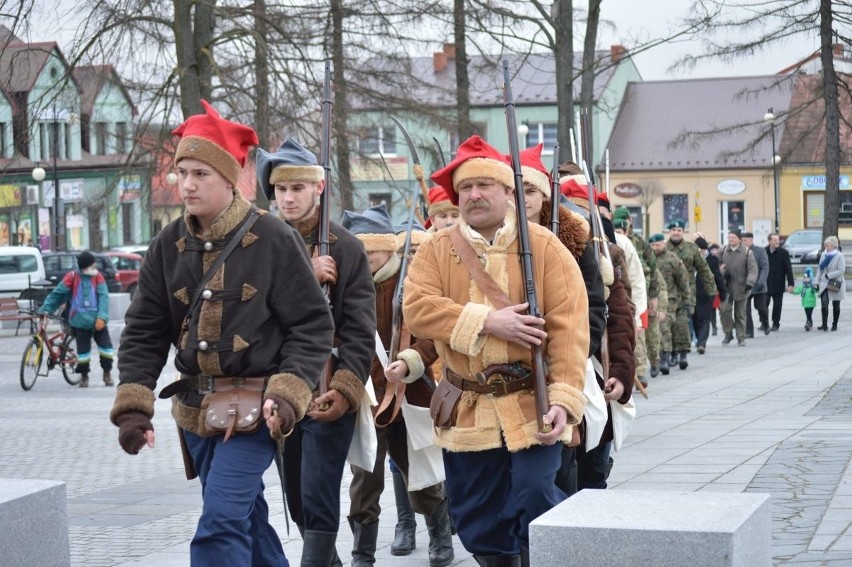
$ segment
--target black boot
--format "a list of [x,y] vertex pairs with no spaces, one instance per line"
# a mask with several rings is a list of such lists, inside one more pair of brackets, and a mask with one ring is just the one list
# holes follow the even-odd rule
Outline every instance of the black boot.
[[839,303],[833,303],[833,320],[832,324],[831,331],[836,331],[840,313],[840,307]]
[[444,567],[451,564],[454,559],[454,553],[448,509],[448,502],[446,497],[431,515],[425,516],[430,541],[428,548],[429,563],[430,567]]
[[822,324],[816,329],[823,331],[827,331],[828,329],[827,323],[828,315],[828,309],[827,305],[821,307],[821,312]]
[[303,546],[301,563],[301,567],[327,567],[331,565],[336,555],[336,549],[335,545],[337,534],[332,532],[324,532],[308,530],[303,533]]
[[488,556],[474,555],[474,558],[481,567],[521,567],[521,555],[509,556]]
[[397,523],[395,529],[395,535],[390,550],[391,554],[395,556],[403,556],[411,554],[416,547],[415,535],[417,526],[413,510],[412,510],[406,486],[401,473],[397,472],[392,472],[392,474],[397,513]]
[[669,368],[673,368],[679,365],[678,358],[678,354],[676,351],[672,351],[668,354],[670,354],[669,363]]
[[89,384],[89,378],[88,373],[84,373],[81,375],[81,379],[79,383],[79,387],[82,388],[87,388]]
[[733,336],[732,332],[726,332],[722,344],[726,345],[733,341]]
[[349,518],[349,523],[354,536],[351,567],[365,567],[375,565],[375,554],[377,541],[379,521],[369,524],[362,524]]
[[660,353],[660,372],[664,375],[669,375],[669,352],[664,351]]
[[659,373],[659,366],[657,365],[652,364],[650,370],[650,375],[652,378],[657,376]]
[[679,358],[678,365],[681,370],[685,370],[688,366],[688,362],[687,357],[688,351],[682,349],[679,353]]

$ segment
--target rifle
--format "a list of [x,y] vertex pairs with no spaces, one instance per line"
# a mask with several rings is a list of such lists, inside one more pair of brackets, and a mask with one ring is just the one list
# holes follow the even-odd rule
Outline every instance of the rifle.
[[[523,176],[520,161],[515,110],[510,81],[508,59],[502,61],[504,80],[504,103],[509,139],[510,153],[515,183],[515,203],[517,216],[519,251],[524,286],[525,300],[529,304],[528,313],[536,317],[542,317],[535,287],[528,223],[525,210]],[[543,418],[549,410],[549,402],[547,394],[547,372],[542,345],[532,345],[532,369],[534,377],[534,390],[538,431],[546,433],[552,428],[544,425]]]
[[[320,198],[320,212],[318,224],[318,248],[317,252],[319,256],[327,256],[330,252],[330,197],[332,180],[331,173],[330,153],[331,137],[331,113],[332,109],[331,92],[331,60],[325,60],[325,73],[323,90],[322,115],[321,164],[324,170],[324,188]],[[330,357],[320,377],[318,388],[320,396],[326,393],[331,379],[332,369],[332,362]],[[330,303],[330,285],[326,282],[322,286],[326,299]]]
[[558,169],[559,165],[559,146],[558,143],[554,146],[553,155],[553,165],[551,173],[551,213],[550,226],[553,233],[558,236],[560,228],[559,213],[560,189]]

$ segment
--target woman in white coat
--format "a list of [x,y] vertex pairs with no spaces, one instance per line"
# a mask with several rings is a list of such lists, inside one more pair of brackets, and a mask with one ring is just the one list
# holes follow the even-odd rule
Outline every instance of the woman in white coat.
[[[822,325],[817,328],[823,331],[827,331],[828,307],[829,300],[832,304],[833,316],[831,331],[836,331],[840,312],[840,301],[844,299],[846,294],[844,277],[845,271],[845,258],[839,250],[839,242],[837,237],[830,236],[824,240],[824,251],[820,256],[819,267],[816,280],[821,303]],[[840,280],[839,291],[832,291],[827,288],[830,280]]]

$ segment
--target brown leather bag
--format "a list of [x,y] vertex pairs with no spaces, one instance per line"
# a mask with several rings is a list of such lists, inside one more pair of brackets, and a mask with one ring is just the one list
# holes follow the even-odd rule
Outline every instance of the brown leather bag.
[[259,427],[262,416],[262,398],[266,382],[266,378],[214,378],[214,393],[209,395],[205,419],[206,426],[214,432],[223,432],[225,436],[222,443],[227,442],[230,437],[235,434],[250,434],[256,432]]
[[455,425],[457,417],[457,409],[463,391],[448,381],[445,374],[444,378],[438,383],[430,401],[430,414],[436,427],[443,429],[450,429]]

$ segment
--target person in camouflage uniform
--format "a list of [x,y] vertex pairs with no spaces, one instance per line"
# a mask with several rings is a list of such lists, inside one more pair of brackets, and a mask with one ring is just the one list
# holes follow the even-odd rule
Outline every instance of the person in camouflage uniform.
[[651,236],[649,240],[656,255],[657,266],[666,284],[668,301],[665,319],[660,321],[661,348],[660,359],[660,371],[664,374],[668,374],[669,366],[675,363],[673,348],[677,313],[682,308],[691,309],[690,297],[689,274],[681,261],[675,253],[668,250],[667,245],[662,234],[657,233]]
[[[647,356],[651,367],[650,372],[651,377],[656,377],[660,371],[660,345],[661,341],[660,332],[662,322],[666,319],[667,311],[664,306],[668,306],[668,297],[666,283],[658,267],[655,272],[658,292],[657,302],[654,308],[649,307],[648,316],[648,327],[645,334]],[[668,364],[666,368],[668,372]]]
[[674,252],[681,260],[689,276],[689,295],[681,299],[673,329],[673,346],[672,359],[679,355],[678,364],[681,369],[686,369],[688,365],[687,356],[691,349],[691,335],[689,327],[689,320],[693,313],[696,300],[696,276],[701,279],[704,288],[710,296],[716,295],[717,291],[713,275],[697,245],[683,239],[685,221],[679,219],[669,224],[670,236],[666,246],[668,250]]

